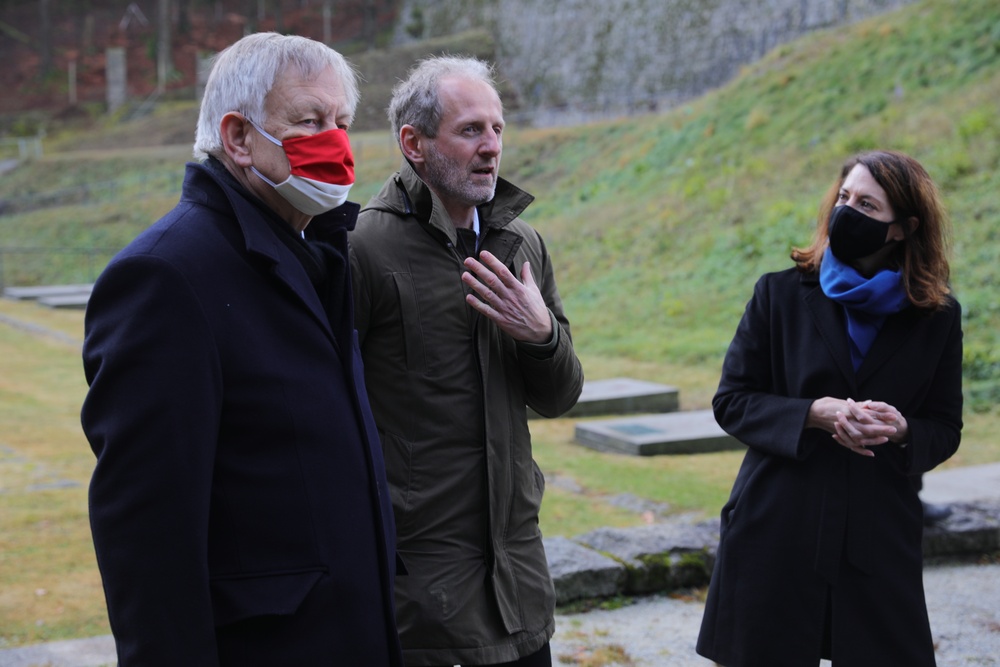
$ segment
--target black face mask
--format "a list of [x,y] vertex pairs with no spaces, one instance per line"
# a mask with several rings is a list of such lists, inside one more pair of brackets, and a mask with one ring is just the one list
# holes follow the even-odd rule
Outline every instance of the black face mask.
[[828,227],[829,242],[831,250],[840,261],[848,262],[868,256],[876,252],[886,245],[896,241],[886,241],[890,223],[874,219],[847,205],[836,206],[831,212]]

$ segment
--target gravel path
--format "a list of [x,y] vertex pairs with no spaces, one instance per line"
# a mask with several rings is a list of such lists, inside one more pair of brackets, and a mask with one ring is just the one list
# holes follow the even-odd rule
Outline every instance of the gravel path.
[[[552,643],[554,664],[635,667],[710,667],[713,663],[696,655],[694,648],[704,606],[702,602],[674,599],[664,596],[650,596],[617,610],[596,610],[584,613],[558,616],[556,634]],[[982,565],[937,565],[926,568],[924,577],[929,616],[936,645],[938,667],[1000,666],[1000,564]]]
[[[599,667],[711,667],[712,663],[695,655],[694,648],[704,603],[651,595],[617,610],[598,610],[577,614],[562,614],[557,617],[557,631],[552,643],[555,666]],[[931,624],[937,647],[937,667],[1000,666],[1000,563],[983,565],[935,565],[925,569],[925,586]],[[110,636],[81,639],[0,651],[0,667],[95,667],[114,664],[114,647]]]

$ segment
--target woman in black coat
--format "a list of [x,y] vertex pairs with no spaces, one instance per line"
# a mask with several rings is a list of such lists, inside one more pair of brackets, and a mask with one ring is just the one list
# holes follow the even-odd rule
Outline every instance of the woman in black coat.
[[809,247],[792,251],[795,267],[760,278],[727,354],[713,407],[718,424],[749,447],[729,499],[721,512],[721,539],[697,647],[698,653],[728,667],[817,665],[823,657],[842,667],[929,666],[936,664],[922,586],[922,508],[911,478],[933,468],[957,451],[962,425],[960,306],[950,294],[945,242],[945,217],[933,182],[918,162],[897,152],[877,151],[850,158],[822,203],[815,238]]

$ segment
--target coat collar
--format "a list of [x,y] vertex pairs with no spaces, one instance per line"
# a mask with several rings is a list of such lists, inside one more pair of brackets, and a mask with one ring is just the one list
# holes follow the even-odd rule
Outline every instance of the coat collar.
[[[457,243],[457,233],[441,201],[418,175],[409,161],[404,158],[399,171],[387,180],[378,194],[369,201],[364,210],[372,209],[390,212],[400,217],[412,216],[434,234],[443,238],[453,245]],[[492,200],[478,207],[482,235],[489,229],[502,229],[519,216],[535,198],[503,178],[498,178],[495,195]]]
[[[212,165],[189,163],[185,181],[183,197],[214,208],[233,218],[241,230],[247,253],[258,257],[266,264],[270,265],[270,273],[290,289],[336,344],[336,339],[325,311],[302,263],[278,237],[265,216],[270,216],[281,224],[287,224],[232,179],[221,164]],[[341,209],[316,217],[313,221],[330,219],[335,226],[342,226],[346,229],[353,228],[357,215],[357,205],[353,205],[353,211],[345,209],[347,216],[340,220],[336,215]],[[213,184],[217,194],[212,195]],[[228,212],[223,201],[228,202]]]

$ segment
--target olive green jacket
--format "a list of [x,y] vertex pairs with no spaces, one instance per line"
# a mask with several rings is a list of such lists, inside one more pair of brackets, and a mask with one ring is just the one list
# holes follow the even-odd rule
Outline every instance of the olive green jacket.
[[554,632],[554,592],[537,521],[545,481],[532,456],[526,405],[545,417],[556,417],[574,406],[583,386],[583,371],[575,353],[547,251],[539,234],[517,217],[534,198],[501,178],[493,201],[480,206],[480,247],[497,256],[517,277],[527,260],[551,314],[555,334],[548,346],[518,343],[466,304],[462,245],[442,204],[405,161],[363,210],[350,239],[357,326],[370,401],[381,437],[397,526],[399,553],[407,573],[396,578],[397,617],[407,665],[483,664],[513,661],[539,650]]

